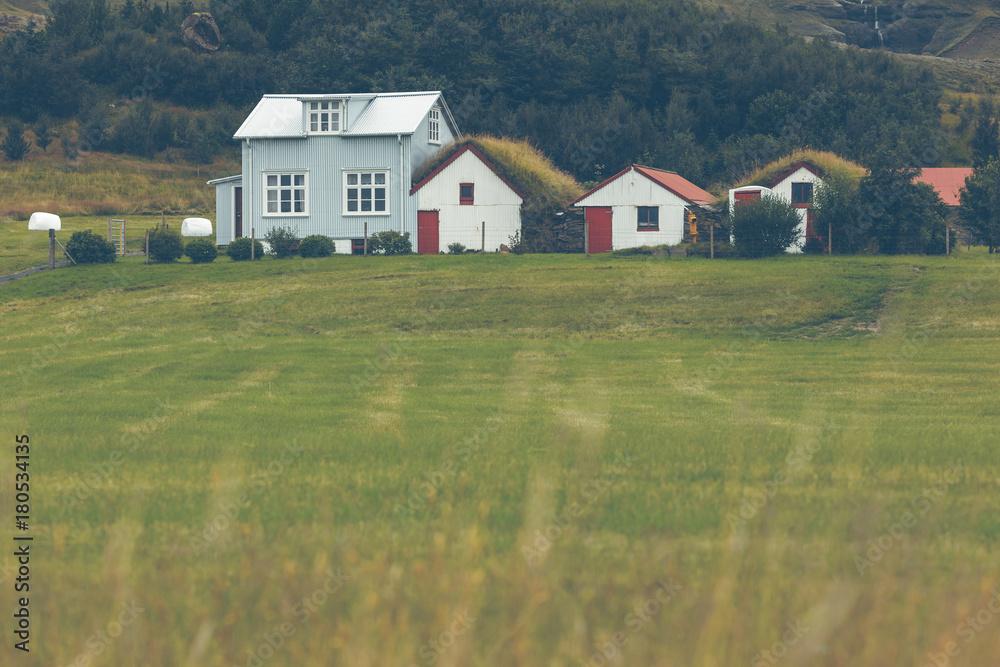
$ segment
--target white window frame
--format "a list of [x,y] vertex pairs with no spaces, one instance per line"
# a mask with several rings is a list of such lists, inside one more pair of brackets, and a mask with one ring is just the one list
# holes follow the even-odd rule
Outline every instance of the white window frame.
[[441,107],[435,106],[430,109],[428,116],[428,143],[441,145]]
[[[340,100],[308,100],[304,102],[306,113],[306,126],[308,135],[327,135],[340,134],[343,127],[343,105]],[[332,115],[327,119],[328,125],[326,130],[321,129],[323,120],[322,116],[325,112]],[[330,108],[322,108],[325,104]]]
[[[377,169],[343,169],[343,216],[390,216],[390,169],[385,168]],[[384,210],[380,211],[375,210],[377,200],[375,191],[380,188],[384,189]],[[362,210],[366,200],[371,202],[371,210]],[[358,202],[357,210],[349,210],[351,201]],[[364,197],[364,190],[371,190],[368,197]],[[365,183],[365,176],[370,177],[370,183]],[[358,190],[355,197],[352,197],[352,190]],[[356,182],[352,182],[354,176],[357,176]],[[382,183],[377,182],[381,179]]]
[[[272,170],[263,172],[263,217],[305,217],[309,215],[309,179],[307,170]],[[290,191],[289,199],[291,211],[285,212],[280,211],[282,202],[281,193],[284,189]],[[294,192],[298,190],[302,190],[302,212],[294,211],[296,199]],[[277,177],[277,185],[269,185],[270,177]],[[282,185],[282,177],[289,177],[290,183],[286,185]],[[277,204],[277,211],[273,212],[269,210],[272,202]],[[269,197],[270,191],[276,191],[276,200]],[[301,186],[296,184],[296,177],[303,177]]]

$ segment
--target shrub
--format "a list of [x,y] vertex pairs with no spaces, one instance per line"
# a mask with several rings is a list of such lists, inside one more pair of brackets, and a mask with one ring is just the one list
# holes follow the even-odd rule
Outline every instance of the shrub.
[[508,244],[511,253],[519,255],[527,253],[528,249],[519,229],[515,233],[508,238]]
[[798,243],[798,227],[801,222],[798,211],[792,204],[773,196],[767,196],[735,206],[728,220],[728,227],[732,234],[735,246],[739,254],[746,257],[765,257],[779,254]]
[[288,258],[294,255],[293,247],[297,245],[298,241],[296,233],[291,229],[287,227],[277,227],[269,230],[266,234],[264,238],[270,249],[270,253],[279,258]]
[[409,232],[401,233],[391,230],[373,234],[370,238],[368,244],[368,248],[370,253],[376,254],[380,253],[386,255],[402,255],[412,253],[412,246]]
[[[234,240],[227,247],[226,254],[234,261],[243,261],[251,259],[251,239],[245,237]],[[262,242],[253,240],[254,258],[258,260],[262,258],[264,254]]]
[[449,254],[462,254],[467,248],[461,243],[456,242],[448,245],[447,247]]
[[802,249],[805,254],[822,254],[826,249],[826,244],[824,240],[817,236],[808,236]]
[[335,252],[335,243],[329,237],[322,235],[310,235],[301,240],[299,244],[299,255],[305,258],[315,258],[327,257]]
[[185,249],[185,254],[191,259],[192,263],[211,263],[216,259],[218,254],[216,246],[212,240],[205,238],[193,239],[188,243]]
[[184,244],[183,239],[178,230],[160,227],[157,227],[150,231],[149,240],[149,253],[151,258],[157,262],[172,262],[182,257],[184,253]]
[[102,263],[110,263],[116,260],[116,251],[114,245],[99,235],[94,233],[90,230],[74,232],[66,245],[66,251],[77,264]]

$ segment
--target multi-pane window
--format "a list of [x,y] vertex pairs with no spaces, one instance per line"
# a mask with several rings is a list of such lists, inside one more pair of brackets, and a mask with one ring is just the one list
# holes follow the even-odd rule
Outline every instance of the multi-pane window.
[[813,200],[813,184],[808,182],[804,182],[800,183],[792,183],[792,204],[811,204]]
[[310,133],[335,133],[340,131],[340,103],[337,101],[317,101],[308,103],[309,109],[309,129]]
[[388,213],[387,196],[387,171],[351,171],[345,173],[345,213],[370,213],[381,214]]
[[430,143],[440,143],[440,107],[434,107],[429,111],[428,124],[428,139]]
[[470,183],[460,183],[460,205],[472,205],[474,202],[474,184]]
[[637,229],[641,231],[658,230],[658,217],[659,207],[641,206],[637,207],[638,212]]
[[290,215],[307,213],[306,202],[307,187],[306,174],[302,173],[270,173],[265,175],[265,191],[266,213],[272,215],[279,215],[286,214]]

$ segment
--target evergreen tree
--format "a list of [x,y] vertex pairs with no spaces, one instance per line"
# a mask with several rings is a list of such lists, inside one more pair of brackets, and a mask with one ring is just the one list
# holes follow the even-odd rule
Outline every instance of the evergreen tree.
[[24,136],[24,128],[19,122],[13,121],[6,125],[6,136],[4,140],[0,145],[0,151],[2,151],[8,160],[15,162],[23,159],[30,149],[30,145]]
[[979,168],[983,167],[992,159],[1000,158],[1000,129],[996,115],[996,109],[992,101],[984,100],[979,104],[971,146],[973,154],[973,168]]
[[976,167],[971,175],[966,180],[966,184],[960,192],[960,203],[959,214],[960,218],[980,240],[988,245],[990,253],[994,253],[1000,246],[1000,160],[993,158],[983,165]]

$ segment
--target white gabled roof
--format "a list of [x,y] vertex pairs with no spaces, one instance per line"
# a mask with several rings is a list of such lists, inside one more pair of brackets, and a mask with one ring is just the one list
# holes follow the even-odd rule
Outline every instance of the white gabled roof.
[[265,95],[237,131],[233,138],[289,138],[306,136],[303,120],[302,102],[311,99],[335,99],[367,103],[360,115],[342,132],[342,136],[358,136],[414,134],[432,106],[440,104],[446,120],[458,136],[458,129],[450,112],[439,91],[405,93],[294,95]]
[[234,135],[236,139],[257,138],[300,137],[304,135],[302,103],[297,96],[266,95],[259,102]]

